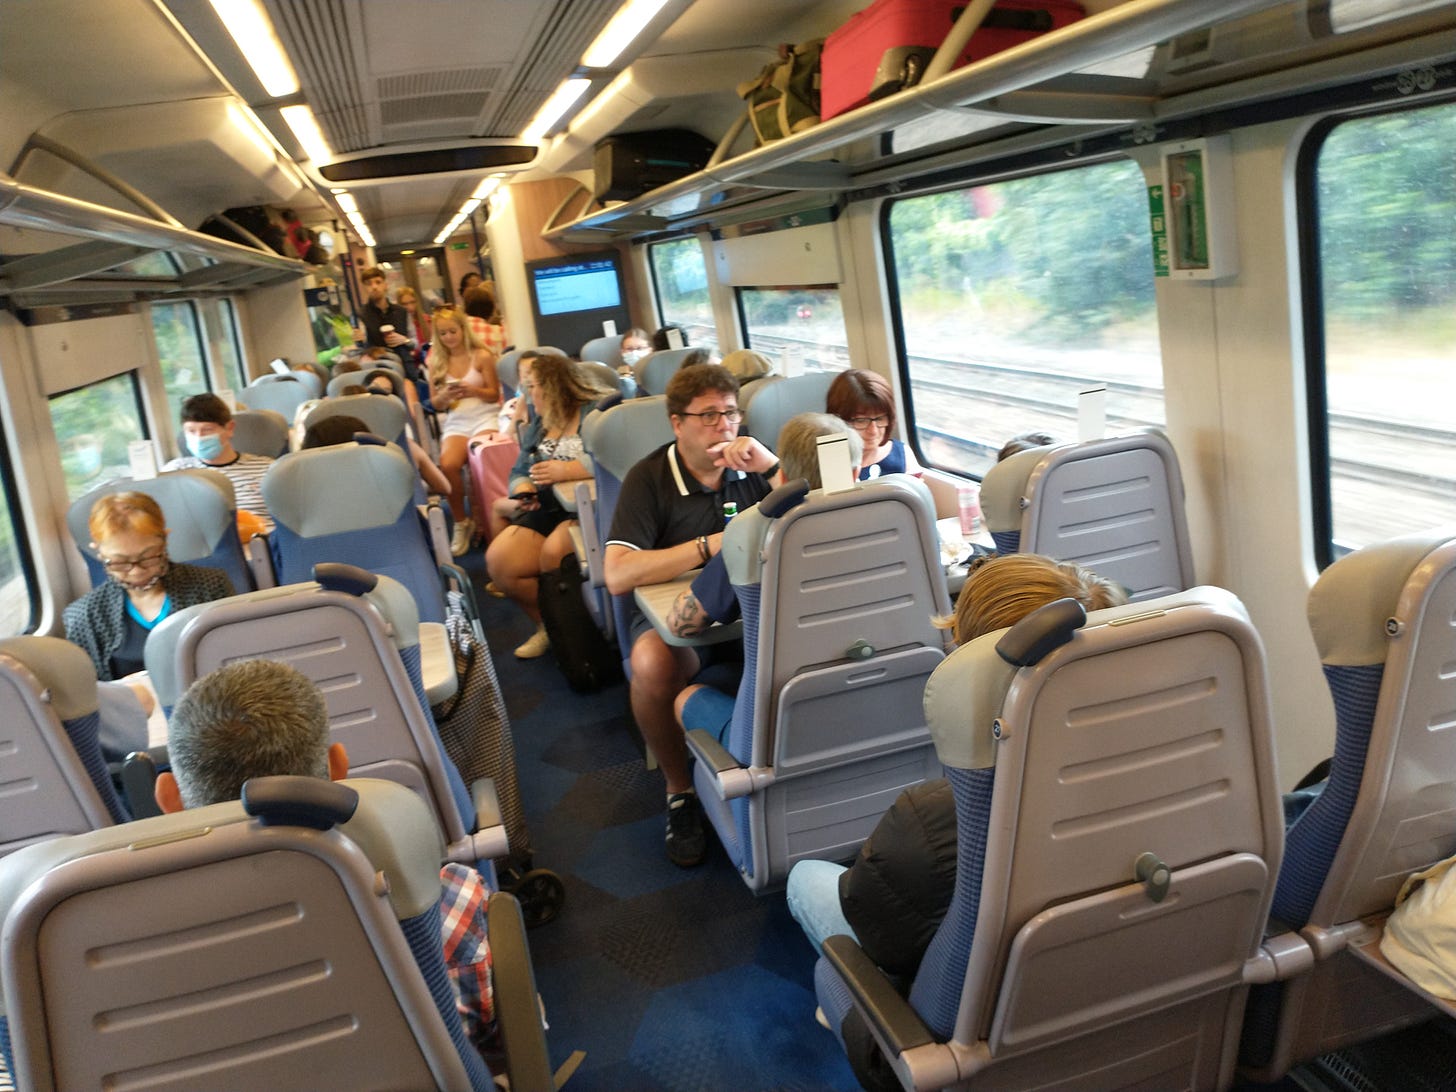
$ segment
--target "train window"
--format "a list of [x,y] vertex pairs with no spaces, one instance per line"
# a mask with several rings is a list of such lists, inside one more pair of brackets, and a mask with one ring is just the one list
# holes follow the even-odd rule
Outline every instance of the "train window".
[[169,409],[169,420],[179,420],[181,403],[189,396],[210,389],[207,375],[206,360],[196,306],[190,301],[151,304],[151,317]]
[[74,500],[91,488],[111,478],[129,474],[128,442],[148,438],[135,373],[128,372],[97,383],[51,396],[49,401],[53,427],[61,446],[62,463],[68,498]]
[[784,373],[840,371],[849,367],[847,339],[839,290],[832,286],[793,286],[741,288],[738,292],[746,345],[778,363]]
[[212,375],[223,385],[236,384],[237,388],[246,386],[249,379],[241,346],[236,306],[231,299],[217,299],[202,305],[203,320],[213,368]]
[[1105,384],[1108,431],[1165,423],[1146,184],[1140,168],[1128,160],[1118,160],[987,185],[896,200],[888,205],[884,230],[903,349],[907,418],[921,461],[963,474],[982,476],[1007,438],[1029,431],[1048,432],[1061,439],[1076,438],[1078,393]]
[[1456,471],[1449,456],[1456,439],[1449,410],[1456,393],[1456,182],[1451,169],[1451,148],[1456,145],[1456,105],[1448,104],[1344,121],[1330,128],[1312,159],[1318,269],[1311,279],[1318,284],[1320,319],[1312,325],[1314,348],[1309,354],[1315,482],[1320,564],[1379,539],[1456,520]]
[[701,244],[696,238],[684,238],[649,245],[648,253],[659,314],[664,324],[675,323],[686,329],[690,345],[717,349],[718,341],[708,280],[708,272]]
[[16,477],[9,464],[8,447],[0,435],[0,468],[3,472],[3,487],[0,491],[0,637],[16,636],[31,629],[35,622],[35,599],[32,593],[34,584],[30,562],[20,522],[20,506],[15,487]]

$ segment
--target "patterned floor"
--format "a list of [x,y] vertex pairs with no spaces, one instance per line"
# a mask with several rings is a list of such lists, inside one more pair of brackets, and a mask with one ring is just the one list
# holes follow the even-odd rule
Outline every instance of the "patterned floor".
[[647,771],[629,726],[625,685],[587,696],[570,692],[550,657],[518,662],[509,651],[529,634],[529,624],[511,604],[481,595],[488,637],[512,722],[518,769],[537,866],[556,870],[567,888],[562,916],[529,934],[533,960],[550,1027],[548,1034],[554,1066],[579,1049],[586,1057],[567,1085],[568,1092],[812,1092],[859,1088],[832,1037],[814,1022],[813,951],[786,910],[782,894],[753,897],[717,845],[701,868],[684,870],[669,864],[663,851],[665,793],[660,773]]

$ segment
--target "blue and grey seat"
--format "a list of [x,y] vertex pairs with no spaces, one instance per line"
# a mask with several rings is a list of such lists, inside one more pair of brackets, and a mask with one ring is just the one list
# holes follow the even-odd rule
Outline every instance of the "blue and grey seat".
[[[405,586],[415,598],[422,621],[444,623],[445,598],[433,545],[416,504],[419,478],[412,460],[394,445],[352,443],[295,452],[275,462],[262,481],[262,493],[276,524],[270,543],[279,584],[310,580],[315,563],[337,561],[391,576]],[[369,402],[391,403],[395,400],[362,396]]]
[[1444,727],[1456,705],[1456,680],[1450,669],[1456,634],[1456,527],[1447,527],[1372,545],[1337,560],[1317,580],[1307,601],[1309,622],[1333,699],[1336,722],[1335,746],[1327,784],[1290,827],[1272,910],[1274,942],[1292,949],[1309,942],[1304,963],[1289,962],[1289,980],[1264,989],[1251,1004],[1243,1061],[1258,1079],[1272,1079],[1307,1059],[1432,1016],[1434,1009],[1386,966],[1378,953],[1379,930],[1405,877],[1456,853],[1456,741]]
[[680,369],[685,358],[696,350],[692,346],[682,348],[655,351],[637,363],[634,369],[634,375],[640,396],[664,395],[668,383],[673,375]]
[[67,526],[86,563],[93,587],[106,582],[105,570],[91,543],[89,520],[92,507],[104,495],[130,491],[142,492],[155,499],[162,511],[167,525],[167,551],[173,561],[218,569],[227,574],[235,589],[242,592],[258,585],[238,533],[236,502],[232,483],[222,472],[210,469],[185,469],[165,472],[147,479],[116,478],[92,489],[73,502],[67,512]]
[[853,855],[901,790],[941,772],[919,703],[926,681],[945,657],[948,635],[932,621],[950,611],[930,495],[923,483],[901,476],[892,476],[836,493],[808,492],[803,480],[786,484],[728,524],[723,553],[743,614],[744,670],[725,747],[702,728],[688,733],[699,797],[729,856],[754,892],[781,885],[795,861],[812,858],[844,861]]
[[816,372],[793,377],[768,376],[749,383],[740,391],[739,404],[744,413],[742,432],[755,438],[771,450],[776,446],[782,426],[793,416],[807,412],[825,413],[826,395],[836,373]]
[[578,359],[584,362],[592,361],[604,364],[616,371],[623,363],[621,356],[621,345],[624,335],[618,334],[591,339],[582,346]]
[[271,410],[240,410],[233,414],[234,432],[232,440],[233,447],[240,452],[261,455],[271,458],[279,457],[287,451],[290,423],[282,414]]
[[249,409],[258,410],[270,410],[282,414],[287,420],[292,421],[299,406],[304,402],[316,397],[313,385],[302,382],[292,375],[270,375],[257,377],[239,395],[239,401]]
[[0,707],[6,711],[0,723],[0,848],[0,857],[33,843],[124,822],[131,818],[114,789],[98,742],[99,710],[95,669],[85,651],[63,639],[41,636],[23,636],[0,640]]
[[[398,582],[344,566],[319,566],[320,582],[297,583],[186,609],[158,624],[146,648],[146,665],[161,703],[169,709],[192,682],[226,663],[254,658],[287,662],[317,684],[325,696],[332,739],[346,746],[353,776],[379,777],[406,785],[428,801],[447,840],[449,859],[470,864],[503,856],[508,851],[492,784],[486,779],[467,785],[444,751],[431,711],[423,637],[412,598]],[[447,644],[443,651],[446,670],[454,670]]]
[[[337,783],[290,776],[249,781],[242,799],[33,846],[0,862],[4,1015],[17,1085],[33,1092],[131,1087],[379,1090],[408,1088],[484,1092],[494,1087],[482,1059],[464,1035],[441,952],[439,830],[417,796],[392,783],[367,779]],[[515,1003],[532,974],[520,929],[493,946],[494,974]],[[535,1044],[520,1087],[551,1088],[538,1018]],[[509,914],[497,914],[497,895],[490,905],[490,936],[509,925]],[[530,1022],[513,1013],[512,1027],[530,1032]]]
[[849,936],[829,936],[816,972],[816,992],[831,1027],[851,1046],[851,1063],[870,1072],[889,1070],[904,1088],[1212,1089],[1229,1087],[1248,982],[1269,979],[1274,963],[1260,948],[1283,838],[1262,644],[1240,602],[1226,590],[1203,588],[1086,615],[1076,600],[1057,600],[1017,624],[962,645],[936,670],[923,696],[926,716],[955,799],[958,845],[954,896],[904,997]]
[[353,416],[365,422],[370,432],[404,448],[407,437],[408,412],[402,399],[374,395],[334,395],[320,402],[305,414],[303,424],[305,429],[325,417],[342,415]]
[[626,669],[630,662],[629,627],[633,604],[631,595],[611,596],[606,589],[604,549],[625,476],[638,461],[675,437],[664,398],[660,396],[620,401],[590,412],[582,426],[583,445],[592,459],[595,484],[595,498],[584,483],[577,487],[577,513],[583,536],[589,582],[583,589],[592,613],[608,636],[616,635]]
[[1080,564],[1125,587],[1134,602],[1194,586],[1194,572],[1181,475],[1176,452],[1161,430],[1147,429],[1116,437],[1030,449],[1012,456],[990,468],[981,484],[980,503],[988,527],[1001,553],[1035,553]]

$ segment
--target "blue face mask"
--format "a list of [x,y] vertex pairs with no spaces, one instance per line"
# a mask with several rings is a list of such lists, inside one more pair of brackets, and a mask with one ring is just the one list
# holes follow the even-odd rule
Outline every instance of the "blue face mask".
[[647,355],[646,351],[642,350],[627,350],[620,353],[623,363],[629,366],[634,365]]
[[187,447],[192,455],[206,462],[213,462],[222,455],[224,446],[221,437],[216,434],[202,436],[187,436]]

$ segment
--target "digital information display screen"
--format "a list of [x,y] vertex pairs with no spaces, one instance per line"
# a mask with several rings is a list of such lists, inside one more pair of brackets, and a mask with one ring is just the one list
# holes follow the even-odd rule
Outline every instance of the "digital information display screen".
[[533,270],[539,315],[547,316],[580,311],[614,308],[620,306],[621,300],[615,263],[610,259],[599,259]]

